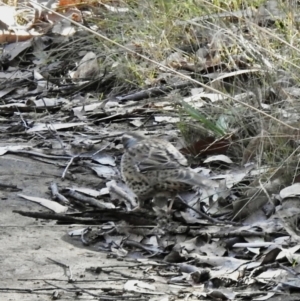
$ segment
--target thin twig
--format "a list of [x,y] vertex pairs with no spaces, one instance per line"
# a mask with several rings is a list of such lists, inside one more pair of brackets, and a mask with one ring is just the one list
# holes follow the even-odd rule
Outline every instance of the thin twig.
[[52,259],[48,257],[47,258],[47,259],[60,266],[64,268],[66,272],[66,274],[68,278],[68,282],[74,282],[74,281],[71,268],[70,266],[60,262]]
[[202,212],[196,209],[188,204],[178,195],[179,196],[177,196],[180,201],[183,205],[199,214],[201,217],[215,224],[227,224],[229,225],[240,226],[244,224],[228,221],[221,221],[217,219],[213,218]]
[[79,156],[75,156],[71,157],[71,158],[69,162],[63,172],[61,179],[65,179],[66,174],[69,168],[72,164],[74,161],[74,159],[78,157]]

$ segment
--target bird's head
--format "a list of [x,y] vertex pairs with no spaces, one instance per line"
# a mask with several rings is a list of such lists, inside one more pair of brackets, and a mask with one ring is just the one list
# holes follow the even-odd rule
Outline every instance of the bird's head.
[[140,141],[147,138],[140,132],[127,132],[129,133],[124,133],[124,135],[122,137],[122,141],[124,148],[124,149],[128,149],[134,146]]

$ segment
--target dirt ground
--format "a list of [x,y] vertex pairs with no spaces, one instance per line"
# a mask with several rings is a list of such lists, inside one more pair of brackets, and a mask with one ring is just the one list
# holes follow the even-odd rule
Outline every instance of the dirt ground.
[[[53,221],[45,221],[21,216],[12,210],[37,211],[49,211],[39,205],[23,199],[18,196],[19,193],[31,196],[42,197],[50,199],[48,188],[51,181],[61,182],[62,168],[25,157],[7,154],[0,157],[0,184],[16,185],[21,191],[10,191],[6,189],[0,188],[0,213],[0,225],[1,229],[0,236],[1,253],[0,258],[1,273],[0,286],[0,300],[18,301],[52,300],[52,293],[57,290],[63,294],[59,300],[73,300],[76,293],[56,288],[54,285],[65,288],[75,288],[72,284],[67,283],[68,278],[64,268],[52,262],[49,258],[70,266],[77,286],[87,289],[95,294],[111,288],[122,289],[124,282],[114,280],[105,273],[98,275],[85,270],[92,267],[111,267],[116,270],[116,267],[120,266],[120,262],[115,259],[108,259],[105,253],[83,247],[81,242],[75,240],[67,234],[70,229],[82,228],[82,225],[58,225]],[[62,185],[95,185],[101,181],[94,176],[76,175],[76,181],[65,180]],[[84,294],[75,300],[87,300],[95,298]],[[137,276],[136,272],[130,271],[126,267],[126,273]],[[30,289],[38,291],[29,292]]]
[[[38,220],[22,216],[13,212],[13,210],[36,211],[49,211],[39,205],[23,199],[18,196],[19,193],[30,196],[42,197],[50,199],[48,188],[51,181],[55,181],[59,184],[66,186],[78,185],[96,188],[102,181],[94,175],[76,174],[76,180],[66,180],[62,182],[61,177],[64,168],[26,157],[7,154],[0,156],[0,184],[16,185],[20,191],[11,191],[0,187],[0,225],[1,229],[0,236],[1,253],[0,258],[1,273],[0,282],[0,301],[37,301],[55,300],[52,295],[58,291],[59,295],[58,300],[129,300],[123,298],[124,284],[130,279],[142,280],[145,274],[142,268],[137,268],[137,263],[129,259],[118,260],[107,256],[108,254],[82,245],[82,242],[69,236],[67,231],[82,228],[82,225],[56,225],[56,221]],[[130,300],[168,300],[163,298],[162,294],[176,295],[183,287],[173,287],[168,285],[164,277],[154,283],[157,288],[157,296],[144,296],[140,299],[132,298]],[[75,283],[68,283],[68,270],[51,260],[61,263],[70,267]],[[283,295],[272,298],[268,300],[299,300],[297,296],[293,297]],[[77,295],[75,290],[85,290],[98,296],[102,294],[103,299],[85,293]],[[106,272],[96,273],[89,270],[96,267],[107,268]],[[115,298],[104,298],[105,294],[113,290],[117,292]],[[194,287],[185,287],[186,292],[192,292]]]

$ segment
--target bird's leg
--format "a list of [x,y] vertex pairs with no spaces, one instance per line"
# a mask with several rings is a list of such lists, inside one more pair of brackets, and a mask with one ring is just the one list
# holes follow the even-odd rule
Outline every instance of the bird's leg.
[[[154,198],[154,205],[158,207],[159,209],[164,211],[166,213],[170,214],[174,203],[174,197],[175,197],[174,193],[164,191],[164,192],[157,193]],[[169,202],[169,206],[168,204]]]
[[144,200],[139,199],[138,201],[138,205],[130,211],[135,212],[141,211],[144,207]]
[[169,198],[168,201],[170,201],[170,203],[168,207],[167,212],[170,213],[171,211],[175,200],[174,197],[173,198]]
[[153,204],[161,209],[163,208],[167,208],[168,198],[168,194],[167,196],[165,192],[160,192],[156,194],[153,199]]

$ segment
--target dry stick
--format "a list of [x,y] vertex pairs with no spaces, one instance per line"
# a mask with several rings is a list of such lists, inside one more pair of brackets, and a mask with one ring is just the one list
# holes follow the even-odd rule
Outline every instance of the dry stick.
[[71,158],[63,172],[63,173],[61,177],[62,180],[64,180],[67,172],[69,168],[72,164],[75,158],[79,157],[77,155],[72,157]]
[[[256,108],[253,106],[231,96],[216,89],[191,78],[190,77],[170,68],[143,55],[138,53],[133,50],[126,47],[118,43],[99,33],[91,29],[86,27],[83,25],[68,18],[61,14],[54,11],[54,10],[50,9],[44,5],[31,1],[29,1],[34,7],[39,6],[46,10],[75,25],[91,33],[96,36],[101,38],[127,51],[156,65],[177,75],[211,91],[219,94],[232,100],[236,102],[273,120],[289,128],[294,130],[298,130],[298,129],[266,113],[261,110]],[[270,33],[267,31],[268,35]]]
[[47,127],[49,132],[52,136],[53,137],[58,141],[61,146],[61,148],[65,150],[65,148],[64,144],[57,131],[57,129],[56,131],[54,127],[52,127],[52,124],[51,122],[50,124],[51,126],[49,126]]
[[90,205],[94,206],[101,209],[114,209],[112,208],[114,207],[110,206],[104,202],[96,199],[92,197],[87,196],[78,192],[76,192],[76,190],[70,188],[66,194],[69,196],[70,196],[78,201],[83,202],[81,203],[86,203]]
[[70,266],[65,264],[52,259],[48,257],[47,258],[47,259],[56,264],[64,268],[65,269],[67,269],[65,270],[70,272],[68,273],[66,273],[68,278],[68,282],[70,283],[76,281],[73,278],[72,271]]
[[[189,81],[183,81],[185,82],[181,82],[170,85],[162,85],[158,87],[152,87],[145,90],[140,91],[127,94],[124,96],[118,96],[117,99],[122,102],[129,100],[138,101],[146,98],[158,96],[162,94],[165,94],[174,90],[185,88],[192,85]],[[131,106],[133,105],[128,105]]]
[[[108,274],[116,274],[120,276],[123,276],[123,280],[126,279],[140,280],[139,278],[129,275],[126,274],[122,272],[117,271],[114,269],[109,269],[103,270],[102,268],[102,272]],[[152,279],[143,278],[144,281],[149,280],[151,281]],[[109,279],[107,280],[111,280],[113,279]],[[128,269],[128,266],[127,267]]]
[[105,150],[109,147],[109,144],[108,144],[104,146],[98,150],[93,153],[92,156],[94,156],[101,152]]
[[[80,158],[81,158],[80,154],[78,155],[76,155],[72,157],[71,158],[69,162],[63,172],[61,179],[64,180],[67,172],[70,167],[74,161],[75,159]],[[106,147],[107,149],[107,146],[97,151],[93,154],[93,156],[97,154],[99,152],[105,149]],[[100,207],[98,208],[104,208],[102,207],[104,206]]]
[[81,290],[82,292],[95,297],[99,298],[100,296],[98,294],[94,294],[86,290],[76,286],[74,283],[73,286],[77,289]]
[[[242,230],[243,231],[236,231],[224,233],[210,233],[209,236],[211,239],[216,238],[225,238],[244,237],[258,237],[267,238],[269,235],[269,233],[263,232],[258,232],[252,231],[250,232]],[[192,236],[203,235],[203,230],[194,230],[190,229],[189,232],[189,234],[194,235]],[[271,234],[275,234],[282,235],[282,233],[275,232]],[[177,234],[175,230],[173,233],[176,234]],[[225,229],[221,230],[224,231],[224,230]]]
[[[22,114],[17,106],[14,107],[17,109],[17,110],[22,121],[24,125],[24,128],[28,130],[30,128],[27,124],[27,122],[23,119],[23,115]],[[45,139],[45,137],[44,137],[39,133],[35,133],[36,135],[43,139]]]
[[194,211],[199,214],[202,218],[206,219],[211,222],[215,224],[227,224],[229,225],[240,226],[244,224],[234,222],[226,221],[221,221],[217,219],[213,218],[202,212],[189,205],[183,200],[182,200],[180,196],[177,196],[177,197],[181,202],[185,206],[190,209]]
[[17,151],[9,150],[8,151],[9,153],[18,154],[22,154],[31,155],[44,158],[60,160],[58,159],[69,159],[72,157],[70,156],[65,156],[57,155],[59,156],[53,155],[49,155],[32,151],[16,150]]
[[[117,280],[124,280],[125,278],[111,278],[109,279],[102,279],[84,280],[76,280],[76,283],[81,284],[79,283],[84,283],[101,282],[111,282]],[[66,280],[62,279],[44,278],[25,278],[23,279],[18,279],[18,281],[47,281],[62,282],[66,282]],[[134,279],[138,280],[140,279],[135,278],[131,278]],[[128,279],[128,278],[125,279],[129,280]],[[127,267],[128,269],[128,266]]]
[[149,116],[149,117],[145,119],[147,120],[144,120],[144,122],[141,122],[143,123],[134,130],[138,130],[145,126],[145,124],[154,116],[150,115]]
[[[55,220],[63,222],[72,223],[80,223],[83,221],[87,223],[87,222],[92,221],[100,222],[100,221],[89,218],[80,218],[69,216],[64,215],[62,214],[43,212],[36,212],[26,211],[14,210],[11,212],[15,213],[20,214],[20,215],[34,218],[47,219]],[[45,226],[44,224],[43,227]]]
[[[77,289],[75,290],[71,288],[66,288],[59,286],[56,285],[51,283],[51,282],[46,281],[48,280],[42,280],[49,285],[50,285],[56,288],[63,290],[64,291],[71,292],[75,293],[73,292],[82,292],[82,289],[75,288]],[[98,295],[95,296],[98,297]]]
[[[144,299],[139,296],[129,295],[131,296],[124,296],[120,297],[120,295],[118,295],[115,297],[111,295],[105,294],[94,294],[85,289],[79,287],[74,284],[73,285],[76,290],[71,289],[62,287],[51,283],[45,280],[44,281],[44,282],[56,288],[69,292],[80,292],[85,293],[92,296],[97,298],[97,300],[117,300],[117,301],[121,299],[130,299],[138,301],[143,300],[147,301],[149,299]],[[101,288],[89,288],[91,291],[91,289],[100,290],[101,292]]]
[[[0,287],[0,291],[13,291],[18,293],[22,293],[27,292],[31,294],[33,293],[40,294],[44,294],[49,295],[48,293],[44,293],[40,291],[48,291],[53,290],[52,286],[51,288],[44,288],[34,289],[16,288],[12,288]],[[42,280],[44,279],[39,279]]]
[[69,201],[66,197],[59,193],[57,183],[53,182],[51,182],[50,186],[52,197],[52,198],[56,200],[56,199],[60,201],[62,203],[66,205],[70,205],[70,203]]
[[2,183],[0,181],[0,188],[11,189],[15,189],[13,190],[18,191],[23,190],[17,187],[17,186],[12,184],[8,184]]

